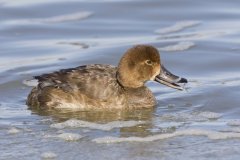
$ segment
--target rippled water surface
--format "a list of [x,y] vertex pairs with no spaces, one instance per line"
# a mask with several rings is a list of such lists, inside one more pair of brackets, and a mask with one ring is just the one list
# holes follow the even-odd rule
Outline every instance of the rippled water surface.
[[[139,160],[160,159],[225,159],[238,160],[240,156],[240,63],[240,18],[239,2],[235,0],[222,0],[202,1],[180,0],[159,1],[153,0],[54,0],[50,1],[44,0],[0,0],[0,106],[0,159],[99,159],[135,159]],[[60,69],[92,63],[103,63],[117,65],[119,59],[126,50],[134,44],[151,44],[158,48],[161,53],[162,61],[168,69],[180,76],[186,77],[189,81],[185,91],[179,91],[151,82],[147,84],[155,94],[159,104],[154,108],[130,111],[54,112],[48,112],[36,110],[29,110],[25,104],[26,98],[32,87],[31,76]]]

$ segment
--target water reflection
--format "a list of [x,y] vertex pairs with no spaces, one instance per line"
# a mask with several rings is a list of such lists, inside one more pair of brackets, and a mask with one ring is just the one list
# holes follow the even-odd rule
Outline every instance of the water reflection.
[[90,111],[86,111],[66,110],[45,110],[34,108],[30,110],[33,112],[31,113],[36,114],[42,116],[51,116],[53,117],[55,121],[59,121],[59,122],[74,118],[77,119],[92,122],[103,122],[103,123],[120,120],[123,121],[133,120],[150,121],[152,118],[155,111],[155,108],[149,109],[132,109],[118,110],[114,109],[110,110],[104,110]]
[[[36,108],[31,110],[32,114],[36,114],[42,116],[49,116],[53,119],[54,123],[64,123],[69,121],[67,120],[71,120],[75,121],[72,125],[78,128],[78,125],[75,124],[80,122],[77,121],[80,120],[84,121],[85,125],[84,126],[88,128],[92,125],[104,124],[109,125],[105,123],[119,122],[119,126],[116,127],[117,131],[117,135],[121,137],[135,136],[139,136],[142,137],[150,135],[154,127],[152,123],[152,120],[154,116],[155,108],[151,109],[119,110],[114,110],[92,111],[82,111],[60,110],[46,110],[36,109]],[[133,121],[140,122],[147,122],[142,124],[131,126],[125,126],[121,124],[122,121],[127,122]],[[164,132],[172,132],[175,130],[170,129],[168,130],[164,130]],[[158,131],[161,132],[161,130]],[[92,122],[93,124],[90,123]]]

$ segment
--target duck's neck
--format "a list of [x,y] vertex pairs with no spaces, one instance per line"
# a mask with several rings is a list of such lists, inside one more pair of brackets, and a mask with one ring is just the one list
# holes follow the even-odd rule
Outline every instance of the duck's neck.
[[124,71],[118,70],[116,74],[116,78],[118,82],[120,85],[121,86],[124,88],[132,88],[134,89],[139,88],[144,86],[144,83],[140,81],[137,80],[139,79],[132,74],[128,72]]
[[154,106],[158,103],[157,102],[153,94],[146,86],[141,86],[143,87],[135,88],[126,88],[125,91],[126,99],[127,97],[128,106],[137,107],[144,107],[146,108]]
[[122,83],[120,77],[119,79],[119,75],[117,72],[116,76],[117,82],[121,88],[121,92],[123,92],[126,98],[128,106],[131,107],[151,107],[155,105],[156,105],[156,100],[153,94],[152,93],[144,84],[139,87],[134,88],[132,87],[124,86]]

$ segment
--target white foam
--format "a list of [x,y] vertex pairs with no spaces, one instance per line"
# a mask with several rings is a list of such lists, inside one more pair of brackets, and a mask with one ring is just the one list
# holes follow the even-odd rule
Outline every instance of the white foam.
[[10,134],[16,134],[20,132],[20,130],[14,127],[13,127],[9,129],[8,132]]
[[155,32],[161,34],[166,34],[174,32],[180,31],[187,28],[195,26],[200,24],[200,22],[198,21],[182,21],[180,22],[179,22],[169,27],[164,28],[156,30]]
[[94,142],[99,143],[111,143],[128,142],[148,142],[165,139],[182,136],[205,136],[213,140],[220,139],[239,138],[240,138],[240,133],[230,132],[224,132],[212,131],[200,129],[185,129],[187,130],[182,130],[174,132],[175,133],[159,134],[155,135],[146,137],[120,137],[122,138],[116,137],[105,137],[93,139]]
[[207,121],[213,119],[217,119],[221,117],[223,115],[218,113],[206,111],[205,112],[201,112],[185,113],[177,113],[163,114],[160,118],[165,121],[183,122],[196,122]]
[[174,45],[170,45],[165,47],[159,48],[157,48],[161,51],[180,51],[187,50],[193,47],[194,46],[196,45],[192,42],[180,42]]
[[70,133],[61,133],[63,134],[59,134],[57,137],[66,141],[76,141],[82,138],[84,136],[78,135],[80,134]]
[[102,130],[110,130],[114,128],[128,127],[132,127],[137,125],[147,123],[143,121],[115,121],[104,124],[102,124],[94,123],[80,120],[72,119],[71,119],[64,122],[60,123],[58,123],[50,125],[50,127],[59,129],[68,128],[78,128],[82,127],[86,128]]
[[44,159],[53,159],[57,157],[57,154],[54,153],[49,151],[50,152],[45,152],[41,154],[41,158]]
[[38,85],[38,80],[34,79],[30,80],[23,80],[22,84],[23,83],[25,85],[30,87],[34,87]]
[[240,120],[232,120],[228,122],[227,125],[232,126],[240,126]]
[[206,112],[201,112],[196,115],[209,119],[217,119],[221,117],[222,115],[223,114],[213,112],[205,111]]
[[238,127],[233,127],[229,128],[223,129],[220,131],[227,132],[236,132],[240,133],[240,128]]

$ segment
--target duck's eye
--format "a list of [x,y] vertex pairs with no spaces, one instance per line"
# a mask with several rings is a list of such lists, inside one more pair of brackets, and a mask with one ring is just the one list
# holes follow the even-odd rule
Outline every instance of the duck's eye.
[[148,65],[152,65],[154,63],[150,60],[146,60],[145,63]]

